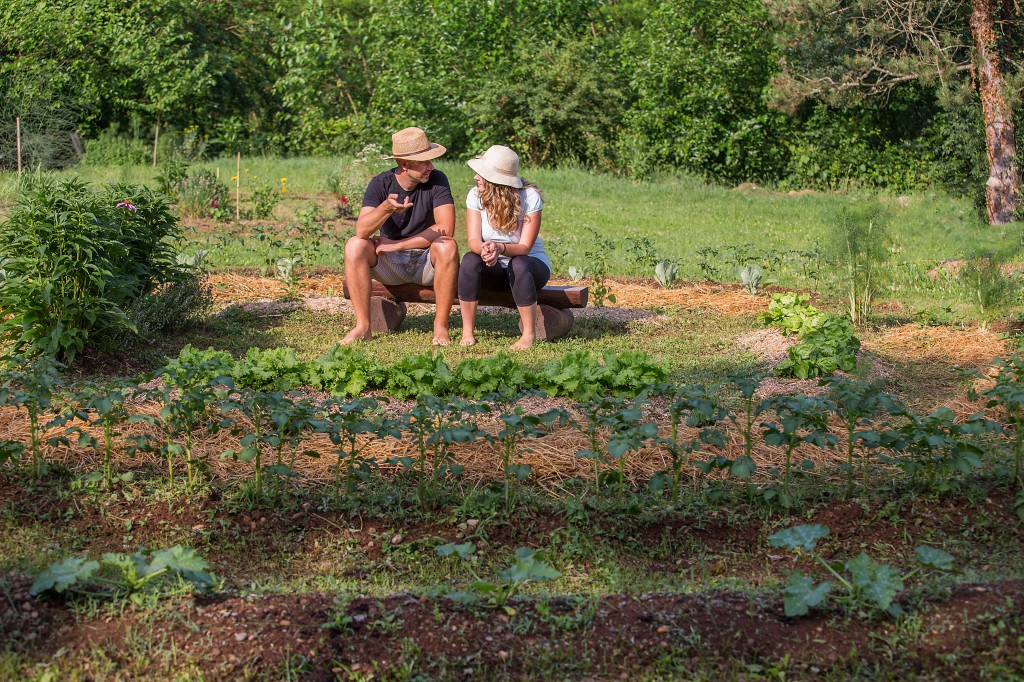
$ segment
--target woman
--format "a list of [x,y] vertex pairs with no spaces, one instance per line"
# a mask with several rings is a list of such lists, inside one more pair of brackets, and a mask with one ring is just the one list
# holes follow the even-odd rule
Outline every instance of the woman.
[[543,200],[536,187],[524,181],[518,174],[519,158],[511,148],[495,144],[482,155],[467,162],[475,172],[476,185],[467,196],[467,227],[469,252],[464,256],[459,270],[458,289],[463,325],[462,346],[475,345],[474,327],[477,305],[481,288],[504,292],[510,289],[521,317],[522,337],[512,346],[512,350],[522,350],[530,347],[534,341],[538,312],[537,291],[547,283],[551,274],[551,265],[539,236]]

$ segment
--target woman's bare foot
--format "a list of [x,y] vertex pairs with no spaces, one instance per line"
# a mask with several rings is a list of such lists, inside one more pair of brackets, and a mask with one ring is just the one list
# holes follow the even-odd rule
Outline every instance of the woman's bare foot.
[[534,341],[534,336],[523,335],[516,343],[511,346],[511,350],[523,350],[527,349],[531,347]]
[[462,337],[460,343],[461,346],[472,346],[476,344],[475,336],[472,331],[467,332],[463,331]]
[[450,334],[446,327],[442,330],[435,329],[432,345],[445,347],[451,344]]
[[361,341],[369,341],[372,337],[372,332],[369,328],[363,329],[356,327],[338,342],[342,345],[349,345]]

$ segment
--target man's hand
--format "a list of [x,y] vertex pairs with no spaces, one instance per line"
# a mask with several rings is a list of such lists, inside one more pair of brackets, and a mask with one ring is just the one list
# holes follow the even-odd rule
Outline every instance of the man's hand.
[[376,254],[395,252],[402,250],[401,244],[382,235],[375,235],[372,239],[375,249]]
[[405,203],[401,203],[397,202],[398,194],[390,194],[387,198],[386,204],[390,213],[401,213],[413,206],[413,203],[410,201],[408,195],[405,199]]

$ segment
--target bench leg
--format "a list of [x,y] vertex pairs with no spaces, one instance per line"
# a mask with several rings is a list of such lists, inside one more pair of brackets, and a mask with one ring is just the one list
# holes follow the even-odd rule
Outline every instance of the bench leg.
[[[550,341],[566,336],[572,329],[574,318],[571,310],[554,308],[540,303],[538,318],[536,322],[536,338]],[[523,327],[520,320],[520,332]]]
[[392,332],[397,330],[406,317],[407,308],[405,302],[397,302],[387,298],[373,296],[370,300],[370,324],[372,333],[376,334]]

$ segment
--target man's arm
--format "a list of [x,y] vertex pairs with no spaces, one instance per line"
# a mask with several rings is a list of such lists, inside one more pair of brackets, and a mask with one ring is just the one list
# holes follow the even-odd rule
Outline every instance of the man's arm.
[[427,248],[436,240],[444,237],[452,238],[454,233],[455,215],[454,204],[447,204],[433,208],[434,224],[423,231],[412,236],[401,240],[392,240],[380,235],[378,242],[377,253]]
[[393,213],[408,210],[413,205],[407,197],[404,204],[398,204],[397,199],[398,194],[390,194],[385,201],[375,207],[362,207],[357,218],[356,229],[356,236],[365,239],[370,238]]

